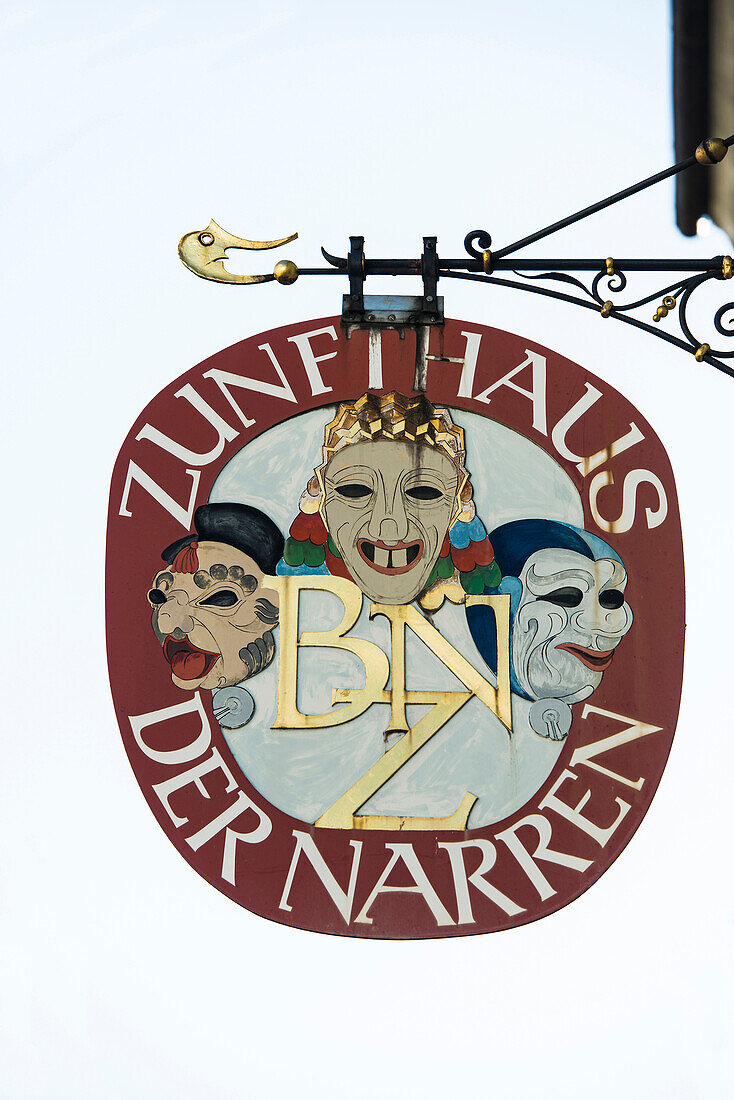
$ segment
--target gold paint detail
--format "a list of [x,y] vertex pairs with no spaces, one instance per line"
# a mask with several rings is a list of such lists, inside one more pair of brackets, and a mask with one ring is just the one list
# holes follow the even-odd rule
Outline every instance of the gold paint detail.
[[353,403],[341,403],[334,418],[325,428],[323,458],[325,463],[342,447],[358,442],[378,438],[423,443],[441,450],[458,466],[465,453],[463,429],[453,423],[447,409],[430,405],[422,395],[406,397],[394,391],[383,395],[366,393]]
[[[437,701],[430,711],[352,785],[315,823],[317,827],[370,830],[389,827],[427,830],[441,827],[463,829],[476,797],[467,791],[452,818],[461,810],[466,809],[464,820],[451,825],[441,824],[448,819],[415,817],[387,819],[376,815],[357,815],[358,809],[428,742],[472,696],[472,692],[446,693],[446,698]],[[385,820],[400,821],[401,824],[385,826]]]
[[608,300],[603,303],[600,313],[602,317],[607,318],[611,315],[614,307],[612,301]]
[[512,728],[510,674],[510,595],[466,596],[466,607],[486,605],[491,608],[495,622],[496,644],[498,665],[497,672],[497,686],[494,697],[495,707],[488,704],[511,735]]
[[[498,659],[497,687],[484,678],[413,605],[371,604],[370,619],[380,614],[390,620],[392,668],[385,652],[369,640],[345,636],[355,625],[362,609],[362,591],[350,581],[332,576],[275,577],[268,582],[278,591],[280,606],[278,691],[278,711],[272,729],[315,729],[341,725],[358,717],[374,703],[390,705],[390,717],[385,733],[403,733],[399,740],[315,821],[318,827],[355,829],[464,830],[476,796],[467,791],[456,810],[446,817],[359,815],[358,810],[397,773],[474,695],[512,732],[509,646],[510,596],[502,595],[466,597],[467,604],[490,606],[495,617]],[[334,689],[331,712],[321,715],[302,714],[297,707],[298,651],[308,646],[338,649],[354,654],[365,668],[365,687]],[[406,686],[405,634],[408,627],[468,690],[464,691],[409,691]],[[322,590],[336,595],[344,608],[339,626],[319,632],[305,631],[299,635],[299,603],[302,590]],[[432,707],[411,729],[405,711],[410,704]],[[391,690],[385,689],[392,673]]]
[[[352,818],[352,824],[344,826],[348,828],[376,830],[406,830],[429,831],[433,830],[456,831],[465,831],[469,814],[474,804],[477,800],[477,796],[467,792],[462,799],[456,811],[451,815],[444,817],[429,818],[373,815],[357,815]],[[320,818],[315,824],[324,827],[323,823]]]
[[709,138],[700,143],[696,149],[695,154],[695,158],[698,164],[707,166],[719,163],[723,160],[727,153],[728,149],[723,140],[719,138]]
[[[333,576],[269,577],[268,582],[278,593],[280,598],[278,708],[272,729],[316,729],[340,725],[359,716],[379,698],[387,684],[390,673],[388,658],[380,647],[365,639],[344,637],[355,625],[362,609],[362,592],[352,581]],[[363,664],[365,671],[365,688],[350,690],[343,700],[347,705],[322,715],[302,714],[297,707],[298,650],[306,647],[322,647],[342,650],[354,654]],[[306,589],[332,592],[343,604],[343,618],[338,626],[328,630],[298,634],[300,592]]]
[[427,590],[420,598],[420,604],[423,609],[430,612],[438,610],[446,599],[456,605],[461,605],[468,601],[467,594],[455,573],[454,576]]
[[[511,705],[509,659],[509,617],[510,597],[506,595],[467,596],[466,606],[486,605],[492,609],[495,619],[497,635],[497,649],[502,658],[498,672],[497,689],[485,679],[418,610],[410,605],[371,604],[370,619],[381,614],[390,620],[393,654],[390,731],[408,728],[404,708],[408,693],[405,689],[405,651],[404,644],[405,628],[409,627],[413,632],[466,687],[490,709],[511,733]],[[438,693],[442,696],[452,693]]]
[[488,249],[483,251],[482,256],[482,260],[484,273],[488,275],[492,274],[493,269],[492,262],[492,252]]
[[611,276],[615,274],[614,260],[610,257],[605,259],[606,275]]
[[722,258],[722,279],[731,279],[733,274],[733,262],[732,257],[727,255]]
[[[263,250],[275,248],[295,240],[298,235],[294,234],[281,239],[266,241],[253,241],[237,237],[223,229],[212,219],[206,229],[189,232],[182,237],[178,246],[179,256],[184,265],[196,275],[206,280],[232,284],[250,284],[271,281],[277,277],[273,274],[259,275],[237,275],[226,270],[224,263],[229,247],[247,250]],[[283,261],[288,265],[292,261]]]
[[[497,650],[501,655],[498,688],[490,684],[428,621],[423,615],[410,605],[371,605],[370,618],[383,614],[391,623],[392,659],[392,689],[381,693],[376,702],[390,703],[391,711],[387,732],[405,731],[399,741],[361,776],[315,823],[318,827],[372,830],[389,828],[419,830],[444,829],[464,829],[476,796],[466,792],[457,810],[446,818],[422,817],[387,817],[380,815],[359,815],[357,811],[475,695],[501,720],[511,735],[511,704],[509,662],[509,596],[471,597],[474,602],[492,605],[498,627]],[[408,626],[470,691],[466,692],[417,692],[405,690],[405,630]],[[404,707],[411,704],[432,704],[432,709],[410,729]],[[354,693],[347,688],[334,692],[334,702],[351,702]]]
[[455,464],[458,474],[457,490],[450,526],[456,522],[473,494],[465,462],[466,454],[463,428],[453,423],[448,409],[432,405],[423,395],[407,396],[394,391],[381,395],[366,393],[354,402],[339,404],[335,418],[325,427],[322,454],[322,465],[314,470],[318,480],[321,513],[326,525],[324,505],[325,492],[323,478],[328,461],[344,447],[367,440],[384,439],[418,443],[434,448],[447,456]]
[[710,345],[707,343],[703,343],[696,349],[695,353],[695,357],[696,361],[701,362],[703,361],[705,357],[710,351]]
[[658,322],[667,316],[670,310],[674,309],[676,305],[676,299],[672,296],[665,296],[662,301],[662,303],[657,309],[653,317],[653,322]]

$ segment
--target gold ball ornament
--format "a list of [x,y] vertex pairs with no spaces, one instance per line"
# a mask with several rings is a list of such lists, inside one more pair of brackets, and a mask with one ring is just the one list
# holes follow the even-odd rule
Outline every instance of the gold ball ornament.
[[275,266],[273,274],[275,279],[280,283],[285,285],[289,285],[294,283],[298,277],[299,272],[296,264],[289,260],[284,260],[278,262]]
[[728,149],[723,140],[719,138],[709,138],[700,143],[696,149],[695,156],[697,163],[704,165],[709,165],[721,162],[727,154]]

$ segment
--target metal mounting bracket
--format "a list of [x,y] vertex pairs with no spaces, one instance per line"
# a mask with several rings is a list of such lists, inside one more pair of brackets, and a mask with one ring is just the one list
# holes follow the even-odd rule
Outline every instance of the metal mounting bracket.
[[[688,170],[708,170],[721,162],[734,142],[734,137],[705,139],[688,158],[499,249],[491,250],[492,238],[486,230],[471,230],[463,240],[467,256],[438,259],[436,236],[424,237],[421,258],[364,258],[364,236],[351,236],[348,257],[337,257],[321,249],[327,268],[298,267],[291,259],[277,262],[272,274],[235,275],[223,267],[228,248],[269,249],[295,239],[296,234],[278,241],[253,241],[232,236],[212,221],[206,229],[186,233],[178,245],[182,263],[203,279],[234,283],[277,282],[289,286],[302,276],[348,276],[350,292],[343,297],[342,322],[348,336],[358,328],[369,330],[371,364],[376,364],[383,329],[396,329],[403,339],[406,327],[416,331],[416,389],[424,386],[429,328],[444,325],[443,299],[437,295],[438,278],[459,279],[541,295],[597,312],[603,319],[613,318],[652,334],[734,378],[734,349],[724,341],[734,339],[734,301],[725,301],[716,308],[703,331],[697,317],[695,333],[688,317],[688,304],[698,289],[734,277],[734,259],[726,254],[702,259],[592,257],[588,258],[540,258],[517,255],[527,247],[643,191],[653,185]],[[365,278],[372,275],[417,276],[423,280],[422,296],[364,295]],[[666,285],[639,293],[630,300],[625,293],[629,278],[648,273],[664,278]],[[649,322],[639,312],[655,307]],[[665,330],[661,323],[670,316],[673,331]]]
[[[370,265],[365,261],[363,236],[351,236],[349,252],[346,263],[346,270],[349,280],[349,293],[343,296],[342,307],[342,324],[351,331],[361,327],[397,328],[403,337],[405,327],[444,324],[444,299],[437,295],[439,268],[435,236],[423,237],[424,247],[419,266],[413,263],[423,282],[423,295],[378,295],[364,296],[364,284]],[[397,270],[384,274],[399,274]]]

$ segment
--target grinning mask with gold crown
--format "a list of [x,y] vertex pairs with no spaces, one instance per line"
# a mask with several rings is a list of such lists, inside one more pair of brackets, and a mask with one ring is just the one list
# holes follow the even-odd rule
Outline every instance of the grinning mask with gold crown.
[[353,403],[340,403],[335,418],[325,428],[322,463],[317,469],[301,504],[302,511],[319,511],[332,544],[351,577],[371,600],[392,604],[410,603],[427,588],[451,526],[461,517],[465,521],[473,517],[472,490],[465,464],[464,430],[454,424],[447,409],[434,407],[423,395],[407,397],[394,392],[386,395],[365,394]]

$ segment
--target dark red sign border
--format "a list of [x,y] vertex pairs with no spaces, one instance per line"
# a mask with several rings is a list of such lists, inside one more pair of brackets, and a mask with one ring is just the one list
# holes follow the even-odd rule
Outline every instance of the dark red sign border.
[[[214,355],[170,384],[143,411],[123,443],[112,478],[107,540],[107,627],[109,672],[116,712],[131,767],[160,826],[187,862],[212,885],[249,910],[276,922],[314,931],[371,938],[426,938],[484,933],[529,923],[570,903],[596,881],[626,846],[649,806],[668,758],[680,702],[685,621],[682,542],[673,473],[661,443],[642,415],[609,385],[560,355],[522,337],[470,322],[447,321],[444,333],[433,333],[429,353],[446,358],[429,366],[427,395],[432,401],[492,417],[547,450],[581,491],[586,528],[613,544],[629,573],[628,597],[636,615],[633,631],[620,647],[614,665],[588,703],[592,709],[585,720],[577,703],[573,728],[546,783],[524,807],[494,826],[457,834],[324,830],[297,820],[271,806],[241,773],[205,700],[211,731],[210,744],[236,779],[239,791],[270,818],[272,830],[260,844],[235,842],[235,883],[222,879],[226,826],[195,851],[187,842],[238,799],[222,770],[211,770],[202,779],[208,799],[193,782],[172,794],[169,804],[183,825],[176,827],[153,787],[192,766],[191,761],[171,766],[146,756],[133,736],[130,717],[181,704],[186,695],[172,685],[151,628],[144,597],[162,547],[186,532],[145,486],[145,474],[181,506],[188,502],[195,468],[140,434],[148,423],[200,455],[210,450],[217,433],[180,391],[188,384],[238,432],[215,461],[200,467],[196,504],[206,501],[217,473],[239,448],[291,416],[360,395],[369,385],[365,332],[346,338],[335,317],[289,325],[245,340]],[[569,453],[593,455],[636,425],[645,439],[607,462],[614,478],[597,491],[596,510],[610,521],[624,514],[631,494],[635,519],[629,530],[610,533],[597,527],[591,510],[588,477],[551,445],[552,430],[591,386],[602,395],[564,436]],[[505,840],[496,838],[530,815],[541,815],[552,827],[551,852],[565,854],[576,866],[533,860],[553,892],[544,898],[540,877],[530,878]],[[478,847],[461,849],[473,922],[455,923],[462,916],[449,853],[439,843],[493,842],[497,861],[485,879],[524,911],[511,916],[470,882],[486,854]],[[375,392],[412,392],[414,342],[386,332],[383,341],[383,386]],[[231,390],[250,425],[246,429],[208,373],[213,369],[280,386],[266,343],[292,389],[295,403],[269,393]],[[346,895],[357,844],[362,844],[348,923],[304,849],[299,856],[284,908],[279,908],[297,845],[296,834],[311,838],[333,878],[332,888]],[[568,767],[576,751],[622,731],[634,721],[661,727],[593,759],[616,776],[644,780],[640,790],[587,766]],[[159,754],[193,740],[201,724],[193,713],[145,728],[147,743]],[[416,884],[413,856],[453,923],[440,925],[424,892],[400,892]],[[590,799],[576,812],[601,830],[608,829],[624,805],[630,806],[603,844],[557,806],[577,807],[588,790]],[[463,366],[445,360],[469,358],[466,332],[481,335],[469,397],[456,392],[467,382]],[[545,425],[533,396],[533,362],[546,361]],[[373,924],[355,922],[391,859],[396,862],[386,882],[397,890],[379,893],[368,912]],[[229,824],[244,834],[257,826],[257,811],[248,808]],[[538,842],[536,826],[526,823],[514,834],[529,852]],[[647,526],[661,506],[655,478],[664,489],[668,514],[659,526]],[[468,464],[475,477],[492,475],[473,466],[469,439]],[[485,403],[477,397],[506,377]],[[626,725],[598,711],[627,717]],[[557,783],[567,768],[573,777]],[[402,853],[389,845],[410,845]]]

